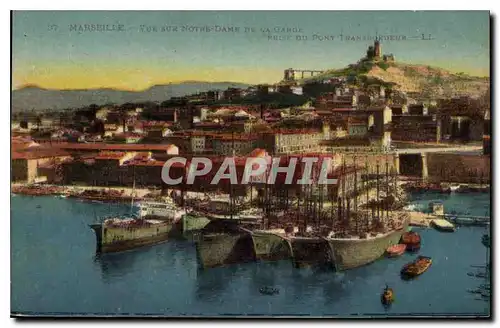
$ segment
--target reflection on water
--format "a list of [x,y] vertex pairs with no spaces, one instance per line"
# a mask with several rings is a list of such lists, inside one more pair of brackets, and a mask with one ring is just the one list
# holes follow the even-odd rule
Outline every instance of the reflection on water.
[[98,266],[102,273],[103,280],[106,282],[118,278],[122,278],[130,273],[141,269],[139,266],[141,257],[144,257],[152,249],[150,247],[118,253],[100,254],[96,253],[94,257],[94,263]]
[[241,268],[246,264],[238,264],[236,265],[232,265],[208,269],[197,268],[196,283],[196,297],[201,300],[218,298],[225,294],[234,282],[234,279],[241,275],[245,268]]

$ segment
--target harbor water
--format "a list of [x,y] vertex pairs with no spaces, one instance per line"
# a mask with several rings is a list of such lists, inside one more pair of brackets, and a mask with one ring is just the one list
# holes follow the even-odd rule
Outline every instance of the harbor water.
[[[195,246],[191,241],[171,241],[159,245],[122,253],[95,256],[95,237],[88,225],[96,221],[97,217],[110,214],[127,214],[130,210],[130,206],[92,203],[54,197],[33,197],[16,195],[11,197],[11,309],[12,313],[59,315],[114,315],[217,316],[261,315],[266,316],[323,316],[448,315],[489,315],[491,304],[466,291],[485,283],[484,279],[472,277],[467,274],[479,270],[470,266],[486,264],[486,249],[481,243],[481,236],[488,231],[483,227],[461,227],[454,233],[441,233],[432,229],[418,230],[422,237],[422,247],[419,254],[432,257],[433,263],[429,270],[415,280],[403,281],[398,274],[402,266],[418,255],[408,253],[398,258],[383,258],[369,265],[349,271],[337,273],[330,270],[294,269],[290,261],[267,263],[251,263],[204,270],[198,268]],[[418,208],[425,209],[430,201],[444,200],[446,212],[454,211],[474,215],[485,215],[489,210],[490,194],[422,194],[413,196],[413,202]],[[395,291],[395,301],[389,309],[380,304],[380,295],[386,283]],[[263,295],[258,290],[265,286],[279,288],[279,294]]]

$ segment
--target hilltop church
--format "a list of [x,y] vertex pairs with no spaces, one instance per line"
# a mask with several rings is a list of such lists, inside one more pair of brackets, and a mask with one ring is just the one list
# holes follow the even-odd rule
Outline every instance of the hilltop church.
[[367,54],[366,58],[373,61],[377,61],[390,62],[394,62],[395,58],[393,54],[382,55],[381,47],[380,42],[378,39],[376,39],[373,46],[369,46],[368,51],[367,49]]

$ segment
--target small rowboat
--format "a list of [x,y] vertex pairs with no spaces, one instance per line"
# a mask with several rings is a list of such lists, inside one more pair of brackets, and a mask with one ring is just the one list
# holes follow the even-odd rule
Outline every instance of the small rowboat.
[[259,290],[261,294],[268,295],[272,295],[279,294],[279,289],[266,286],[267,287],[263,287]]
[[421,239],[419,234],[417,232],[411,231],[409,232],[405,232],[402,236],[402,243],[405,244],[413,244],[420,243]]
[[393,245],[387,248],[386,252],[389,257],[394,257],[402,255],[405,251],[407,246],[404,244],[396,244],[398,245]]
[[394,293],[392,289],[387,286],[386,286],[381,296],[381,301],[383,305],[387,306],[393,303],[394,299]]
[[420,248],[421,239],[419,234],[417,232],[411,231],[412,232],[407,232],[403,234],[401,239],[401,243],[406,245],[406,250],[411,251],[418,251]]
[[432,264],[432,260],[430,257],[420,256],[413,262],[407,264],[403,267],[401,271],[401,275],[403,279],[410,279],[418,276],[425,272],[431,265]]

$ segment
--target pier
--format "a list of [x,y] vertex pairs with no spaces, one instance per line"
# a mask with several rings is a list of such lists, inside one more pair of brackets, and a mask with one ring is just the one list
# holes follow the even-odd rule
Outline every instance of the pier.
[[483,226],[490,225],[491,218],[486,216],[477,216],[454,214],[448,214],[438,215],[430,213],[426,213],[411,211],[406,211],[410,216],[410,226],[421,227],[430,227],[433,220],[438,219],[444,219],[455,224],[460,225],[479,226]]
[[466,215],[448,214],[444,214],[443,217],[444,218],[449,221],[459,225],[464,225],[483,226],[490,225],[490,217],[484,216],[472,216]]

